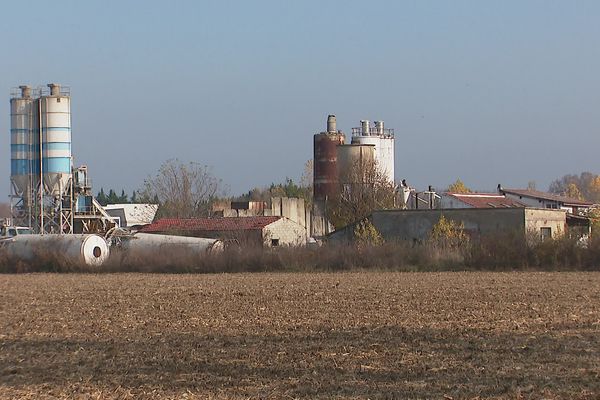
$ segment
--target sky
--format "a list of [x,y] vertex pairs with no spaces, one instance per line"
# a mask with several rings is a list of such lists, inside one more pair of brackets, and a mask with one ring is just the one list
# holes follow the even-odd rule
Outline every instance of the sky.
[[348,135],[361,119],[384,120],[387,127],[395,129],[395,178],[405,178],[412,187],[442,189],[458,178],[473,189],[492,190],[500,183],[505,187],[526,187],[531,180],[544,191],[555,178],[584,171],[600,173],[597,150],[600,146],[600,1],[353,1],[99,1],[56,1],[3,2],[0,6],[0,92],[5,94],[4,112],[0,112],[0,153],[0,199],[8,199],[10,167],[10,89],[22,84],[43,85],[54,81],[70,87],[72,99],[72,147],[75,165],[88,164],[95,191],[111,188],[132,193],[167,160],[174,158],[208,165],[234,195],[287,178],[300,179],[306,161],[312,158],[312,135],[325,129],[327,114],[336,114],[339,128]]

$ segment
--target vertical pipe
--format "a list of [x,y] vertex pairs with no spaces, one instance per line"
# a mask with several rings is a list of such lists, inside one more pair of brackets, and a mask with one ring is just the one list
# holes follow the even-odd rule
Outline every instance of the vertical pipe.
[[362,135],[364,136],[368,136],[370,135],[370,131],[369,120],[361,120]]
[[328,115],[327,124],[327,132],[330,133],[336,133],[337,129],[336,123],[336,119],[335,115]]
[[[59,208],[58,213],[59,211],[59,232],[57,233],[62,234],[63,232],[63,211],[62,207],[63,203],[62,198],[58,198],[59,204]],[[62,181],[59,179],[58,181],[59,193],[63,193],[62,190]]]
[[29,104],[28,113],[28,127],[29,129],[27,133],[28,137],[28,166],[29,172],[28,181],[28,192],[27,194],[29,199],[27,209],[28,207],[28,226],[33,233],[32,226],[33,228],[33,205],[35,197],[33,187],[34,182],[33,175],[33,153],[32,149],[34,141],[33,130],[33,108],[34,104],[34,100]]
[[40,212],[40,234],[44,234],[44,216],[43,214],[44,210],[43,197],[44,199],[43,180],[43,152],[42,143],[43,139],[42,130],[43,132],[42,123],[42,98],[38,99],[38,105],[39,133],[39,142],[40,164],[40,179],[39,190]]

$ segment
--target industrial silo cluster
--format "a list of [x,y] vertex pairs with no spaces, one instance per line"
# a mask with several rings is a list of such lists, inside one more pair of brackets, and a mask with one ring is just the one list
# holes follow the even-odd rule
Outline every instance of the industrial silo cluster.
[[10,103],[11,123],[10,127],[11,143],[11,221],[0,226],[0,251],[10,260],[32,263],[54,260],[63,265],[101,266],[107,261],[112,247],[121,255],[147,262],[156,254],[170,254],[165,248],[197,257],[219,248],[222,243],[219,239],[183,238],[178,236],[137,234],[121,227],[121,218],[110,215],[93,196],[91,182],[88,178],[88,168],[84,165],[74,169],[71,147],[71,99],[69,89],[54,83],[41,87],[20,86],[11,92]]
[[69,90],[57,84],[48,84],[46,88],[33,89],[28,86],[20,86],[18,92],[13,92],[10,99],[11,115],[11,203],[17,224],[31,227],[37,232],[72,233],[73,217],[71,134],[71,115]]
[[336,115],[329,115],[327,119],[327,130],[314,135],[314,163],[313,170],[314,174],[313,211],[313,235],[321,236],[331,232],[333,228],[329,223],[326,217],[327,200],[339,190],[340,177],[356,165],[363,165],[367,162],[373,161],[379,171],[388,182],[394,183],[394,130],[385,128],[383,121],[375,121],[373,125],[367,120],[360,120],[360,126],[352,129],[351,143],[345,144],[346,136],[342,131],[337,129]]

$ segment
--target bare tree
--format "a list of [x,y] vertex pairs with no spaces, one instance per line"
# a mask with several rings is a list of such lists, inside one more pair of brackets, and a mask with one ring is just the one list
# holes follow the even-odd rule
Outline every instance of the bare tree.
[[355,160],[346,171],[341,171],[339,175],[339,186],[336,194],[327,201],[326,211],[329,219],[336,228],[340,228],[367,216],[376,210],[396,208],[396,192],[394,184],[388,180],[387,176],[380,168],[375,160],[369,159]]
[[184,218],[209,216],[212,204],[218,197],[223,195],[223,186],[222,181],[214,176],[210,168],[195,162],[183,163],[176,159],[172,159],[164,162],[159,169],[156,175],[145,180],[140,195],[146,201],[158,201],[159,205],[158,216],[163,217],[177,217]]

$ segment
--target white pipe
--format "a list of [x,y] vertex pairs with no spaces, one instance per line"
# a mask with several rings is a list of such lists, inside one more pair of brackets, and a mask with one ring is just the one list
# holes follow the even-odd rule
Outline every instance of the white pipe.
[[123,241],[123,249],[128,252],[135,253],[148,257],[153,253],[158,254],[173,254],[174,251],[181,250],[185,252],[190,252],[194,255],[200,256],[211,252],[222,251],[223,247],[222,241],[216,239],[155,234],[141,233],[136,233],[130,238]]
[[110,252],[108,245],[102,237],[92,234],[88,235],[50,234],[44,235],[18,235],[2,243],[8,257],[12,259],[27,262],[43,261],[44,257],[56,258],[59,262],[72,265],[101,266],[108,259]]

